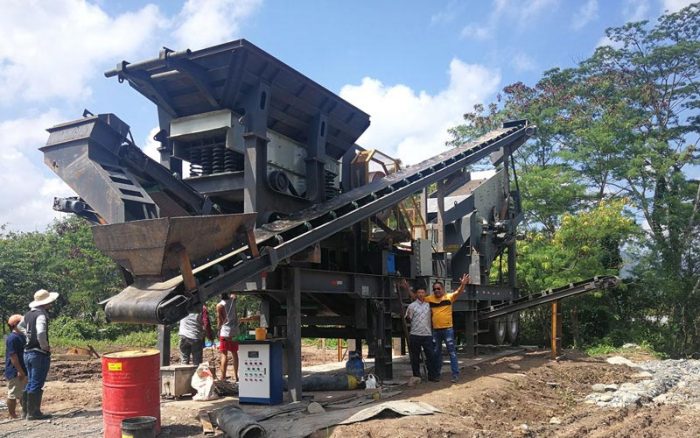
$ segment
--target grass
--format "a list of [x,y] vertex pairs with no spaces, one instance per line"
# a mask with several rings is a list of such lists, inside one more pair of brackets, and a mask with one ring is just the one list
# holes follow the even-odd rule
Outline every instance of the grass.
[[[58,336],[50,337],[50,343],[54,351],[58,353],[69,347],[81,347],[86,348],[89,344],[101,353],[123,349],[124,347],[145,348],[156,348],[157,344],[157,334],[155,330],[149,331],[135,332],[119,336],[112,340],[104,340],[63,337]],[[178,346],[179,338],[176,331],[171,332],[171,348],[176,350]],[[0,355],[4,360],[5,350],[5,342],[0,342]]]
[[[107,352],[125,347],[152,348],[156,348],[157,344],[157,334],[154,330],[153,332],[136,332],[123,335],[117,337],[113,340],[100,340],[80,339],[65,337],[58,337],[50,340],[52,347],[57,350],[72,347],[86,347],[90,345],[95,348],[98,352]],[[171,346],[176,347],[179,339],[175,333],[175,337],[171,335]]]
[[584,350],[588,356],[599,356],[613,354],[627,353],[635,351],[648,354],[654,356],[655,358],[662,359],[666,358],[666,354],[656,351],[648,342],[643,342],[638,345],[638,348],[630,349],[632,348],[624,348],[605,343],[598,344],[586,347]]
[[[318,348],[322,348],[323,342],[321,338],[302,338],[302,345],[307,346],[314,346]],[[338,343],[338,339],[325,339],[325,348],[328,349],[333,349],[333,350],[337,349]],[[341,346],[346,349],[347,346],[347,342],[341,339]]]

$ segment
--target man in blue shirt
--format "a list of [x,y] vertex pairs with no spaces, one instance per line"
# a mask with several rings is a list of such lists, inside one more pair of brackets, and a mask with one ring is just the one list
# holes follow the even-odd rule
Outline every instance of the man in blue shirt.
[[5,343],[6,348],[5,353],[5,369],[4,376],[8,383],[8,390],[7,403],[9,414],[11,418],[18,418],[16,411],[17,400],[19,400],[22,410],[23,418],[26,413],[25,393],[24,391],[27,381],[27,371],[25,366],[23,357],[24,353],[24,348],[26,341],[25,337],[17,327],[22,320],[22,315],[12,315],[7,322],[10,329],[10,333],[7,337]]

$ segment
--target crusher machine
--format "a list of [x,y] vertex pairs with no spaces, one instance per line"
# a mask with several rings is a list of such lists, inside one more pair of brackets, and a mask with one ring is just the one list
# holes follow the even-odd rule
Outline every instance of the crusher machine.
[[[449,292],[463,273],[468,272],[473,282],[455,305],[455,327],[467,352],[475,354],[477,343],[514,341],[518,330],[518,314],[505,308],[480,318],[479,310],[519,299],[515,281],[515,233],[522,215],[517,180],[511,156],[536,130],[524,120],[509,122],[482,137],[405,168],[355,144],[370,123],[367,114],[244,39],[200,50],[175,52],[164,48],[157,58],[137,63],[122,62],[104,75],[123,81],[157,105],[160,130],[154,138],[159,144],[160,162],[148,158],[132,140],[129,126],[113,114],[84,114],[80,119],[52,127],[43,151],[46,164],[75,190],[78,197],[54,200],[56,210],[76,213],[95,223],[93,233],[97,247],[120,265],[128,287],[105,303],[106,317],[113,322],[159,324],[160,332],[220,292],[257,293],[272,336],[284,337],[290,387],[301,393],[301,337],[353,338],[358,346],[367,341],[380,379],[392,377],[392,338],[402,336],[401,313],[407,298],[396,285],[401,278],[426,282],[443,280]],[[494,170],[478,177],[469,167],[490,158]],[[492,266],[506,258],[507,276],[490,275]],[[167,336],[163,336],[160,348],[168,348]]]

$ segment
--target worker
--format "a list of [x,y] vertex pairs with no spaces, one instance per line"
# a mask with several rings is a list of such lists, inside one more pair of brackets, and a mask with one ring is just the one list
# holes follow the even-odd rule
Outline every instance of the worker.
[[217,305],[217,319],[219,330],[219,343],[221,374],[221,380],[226,380],[227,375],[228,357],[228,353],[232,352],[235,382],[238,382],[238,343],[236,339],[239,334],[238,318],[236,311],[236,295],[233,293],[222,293],[221,300]]
[[29,305],[31,310],[25,314],[19,326],[26,335],[26,342],[24,356],[24,360],[27,371],[28,380],[26,388],[26,407],[28,420],[40,420],[52,417],[42,413],[41,408],[43,393],[43,388],[49,371],[51,350],[48,334],[49,330],[49,317],[48,312],[60,294],[42,289],[34,293],[34,300]]
[[415,300],[408,306],[405,317],[410,323],[409,346],[409,352],[413,376],[420,378],[420,362],[421,350],[423,351],[428,372],[428,380],[433,381],[439,381],[439,375],[436,374],[437,367],[435,366],[431,319],[431,311],[430,304],[425,301],[426,293],[425,285],[419,284],[414,292]]
[[181,363],[189,365],[191,363],[197,366],[202,362],[205,337],[213,342],[214,338],[206,306],[204,304],[201,309],[190,313],[180,321],[179,328],[179,333],[180,339],[179,346]]
[[468,274],[463,274],[460,280],[460,285],[455,292],[447,294],[445,292],[443,283],[439,281],[434,282],[432,290],[433,294],[424,299],[429,303],[431,310],[434,346],[435,346],[436,374],[440,376],[442,365],[442,343],[445,342],[450,358],[451,370],[452,376],[451,381],[454,383],[458,380],[459,374],[458,362],[456,352],[455,338],[453,324],[452,305],[464,291],[466,285],[470,283],[470,278]]
[[18,418],[16,408],[18,399],[22,409],[22,417],[26,416],[26,407],[25,388],[27,381],[27,371],[24,362],[24,349],[26,341],[24,334],[21,332],[18,326],[22,319],[22,315],[11,315],[7,322],[10,332],[5,341],[5,367],[4,376],[8,385],[7,405],[10,418]]

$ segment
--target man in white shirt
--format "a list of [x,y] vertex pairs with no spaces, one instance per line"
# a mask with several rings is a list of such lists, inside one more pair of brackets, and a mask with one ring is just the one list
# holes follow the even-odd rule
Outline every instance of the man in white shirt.
[[431,381],[438,381],[434,357],[434,350],[432,333],[431,310],[429,303],[425,302],[426,291],[425,286],[419,285],[416,289],[414,294],[416,299],[409,305],[405,315],[410,324],[409,347],[409,351],[413,375],[415,377],[421,377],[420,368],[420,362],[421,350],[423,351],[428,372],[428,379]]

